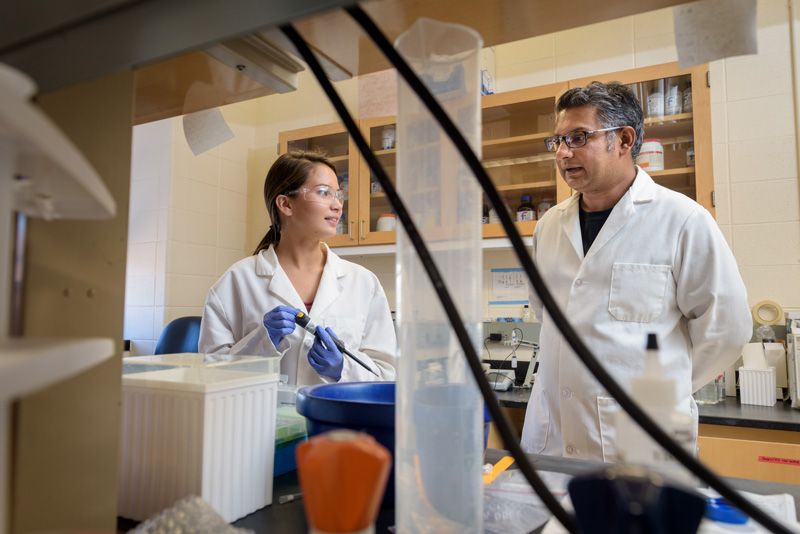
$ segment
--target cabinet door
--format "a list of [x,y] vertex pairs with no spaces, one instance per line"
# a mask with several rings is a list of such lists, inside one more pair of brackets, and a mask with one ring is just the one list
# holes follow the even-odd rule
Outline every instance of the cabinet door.
[[[358,191],[359,205],[359,215],[357,223],[358,242],[362,245],[391,244],[396,242],[396,230],[387,228],[397,227],[393,209],[376,178],[372,176],[366,161],[360,157],[360,166]],[[396,185],[396,117],[383,117],[360,120],[360,128],[371,149],[386,172],[391,182]]]
[[[608,82],[613,80],[628,85],[634,90],[643,106],[645,131],[644,140],[657,140],[663,148],[663,170],[653,170],[652,161],[643,150],[637,162],[656,182],[668,188],[685,194],[705,207],[714,216],[715,212],[713,201],[713,172],[710,119],[710,90],[707,83],[708,64],[680,71],[677,62],[569,81],[569,87],[581,87],[593,80]],[[684,98],[689,87],[692,97]],[[684,109],[684,99],[692,104]]]
[[[551,207],[560,199],[557,185],[559,181],[554,154],[547,152],[544,142],[545,137],[553,135],[555,101],[557,96],[566,90],[567,83],[542,86],[486,96],[482,99],[482,159],[485,167],[500,195],[508,201],[508,208],[515,219],[518,231],[523,235],[532,235],[539,207],[544,208],[548,202]],[[506,236],[502,226],[490,212],[490,219],[483,227],[483,238]],[[533,215],[526,209],[516,212],[521,207],[533,206]],[[491,208],[487,201],[485,210]]]
[[336,123],[279,133],[279,150],[281,154],[294,150],[313,151],[322,151],[335,166],[340,189],[345,191],[343,206],[342,223],[337,230],[337,235],[324,240],[330,247],[355,245],[357,241],[358,195],[356,195],[358,179],[357,149],[342,124]]

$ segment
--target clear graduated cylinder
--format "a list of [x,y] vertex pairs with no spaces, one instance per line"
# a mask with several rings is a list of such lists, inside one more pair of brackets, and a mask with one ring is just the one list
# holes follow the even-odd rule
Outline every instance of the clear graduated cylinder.
[[[400,352],[396,394],[396,523],[398,533],[437,532],[483,533],[482,509],[483,403],[463,353],[437,295],[405,231],[397,232],[397,320]],[[397,140],[397,189],[425,241],[460,314],[476,353],[481,342],[481,283],[482,271],[481,232],[482,194],[475,178],[446,134],[413,91],[399,77]],[[483,40],[470,28],[421,18],[396,40],[396,48],[441,104],[480,159],[480,81],[478,60]]]

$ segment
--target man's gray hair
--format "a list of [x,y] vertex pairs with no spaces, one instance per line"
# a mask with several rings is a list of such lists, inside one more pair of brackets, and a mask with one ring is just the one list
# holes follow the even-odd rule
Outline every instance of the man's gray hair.
[[[594,81],[583,87],[573,88],[562,94],[556,105],[556,116],[564,110],[588,105],[594,107],[600,128],[606,128],[630,126],[634,128],[636,136],[631,152],[634,162],[640,151],[644,134],[644,123],[642,106],[633,92],[629,87],[618,82],[605,83]],[[610,144],[613,139],[616,131],[608,131],[607,138]]]

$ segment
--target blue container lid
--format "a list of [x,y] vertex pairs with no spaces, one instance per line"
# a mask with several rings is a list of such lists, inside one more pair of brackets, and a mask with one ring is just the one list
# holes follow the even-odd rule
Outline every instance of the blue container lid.
[[524,195],[520,197],[522,202],[531,201],[532,197],[528,195]]
[[310,419],[341,425],[391,427],[395,427],[395,382],[344,382],[346,383],[325,384],[303,387],[298,393],[296,401],[297,412]]

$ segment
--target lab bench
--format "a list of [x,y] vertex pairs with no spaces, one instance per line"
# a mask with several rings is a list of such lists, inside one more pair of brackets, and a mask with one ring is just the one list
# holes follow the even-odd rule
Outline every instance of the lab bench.
[[[741,404],[738,397],[727,397],[716,405],[698,405],[699,418],[698,441],[700,460],[720,475],[758,480],[786,483],[796,483],[800,478],[800,410],[791,408],[789,401],[779,401],[772,407]],[[532,389],[515,387],[505,392],[497,392],[500,402],[513,425],[520,433],[524,422],[525,410]],[[493,448],[502,448],[503,444],[492,424],[488,445]]]
[[[284,534],[307,534],[308,530],[302,499],[282,505],[277,503],[277,498],[282,495],[297,493],[300,489],[296,471],[277,477],[273,488],[274,504],[257,511],[233,523],[235,527],[251,529],[257,534],[276,532]],[[528,455],[537,470],[560,472],[575,475],[599,470],[606,464],[595,462],[540,455]],[[787,484],[730,478],[725,478],[726,482],[736,489],[764,495],[788,493],[795,499],[796,508],[800,511],[800,486]],[[375,533],[387,533],[390,526],[394,525],[394,509],[381,509],[376,524]],[[494,464],[509,453],[503,450],[487,449],[485,457],[485,462]],[[516,464],[512,464],[508,469],[514,469]],[[541,527],[533,532],[541,532]]]

